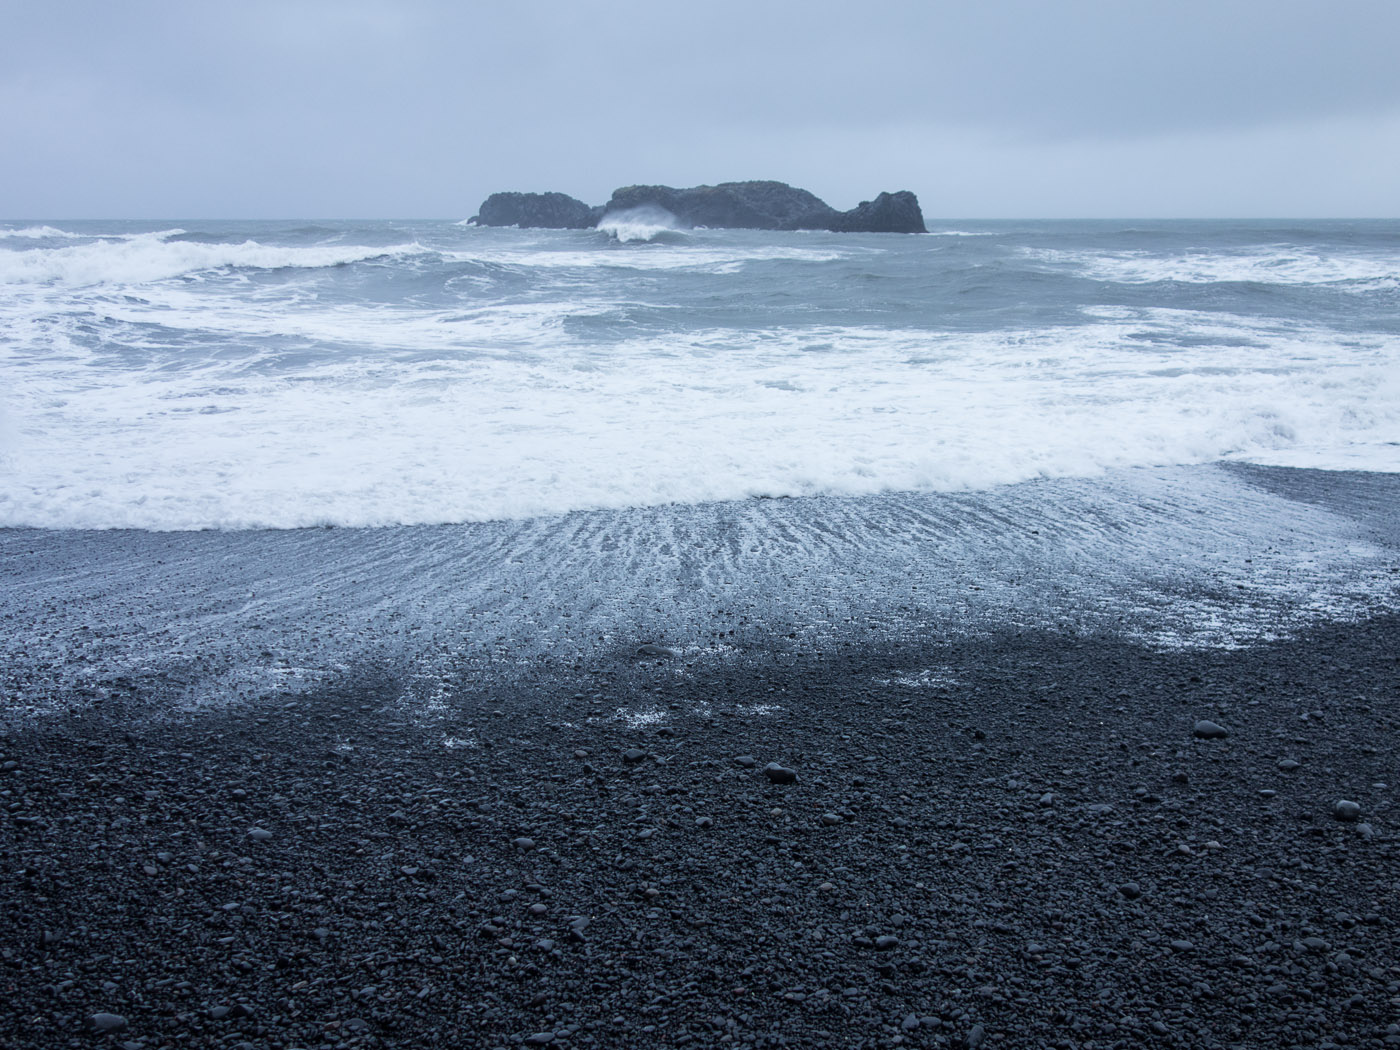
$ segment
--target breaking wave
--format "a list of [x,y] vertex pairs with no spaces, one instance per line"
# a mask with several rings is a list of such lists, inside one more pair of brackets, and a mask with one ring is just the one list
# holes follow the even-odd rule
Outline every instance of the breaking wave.
[[290,246],[265,245],[250,239],[241,243],[213,243],[174,239],[185,233],[176,229],[101,240],[83,244],[0,254],[0,284],[22,285],[53,284],[79,287],[108,284],[133,285],[228,268],[277,269],[290,267],[321,268],[425,253],[426,249],[416,243],[385,247],[341,245]]
[[673,214],[657,206],[646,205],[636,208],[605,214],[596,227],[620,243],[661,241],[671,243],[685,240],[679,221]]

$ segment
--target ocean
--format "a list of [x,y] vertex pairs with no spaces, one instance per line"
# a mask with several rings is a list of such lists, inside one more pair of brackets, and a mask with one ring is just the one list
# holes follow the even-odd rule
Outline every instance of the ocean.
[[1228,462],[1400,472],[1400,221],[934,221],[922,236],[671,229],[626,222],[586,231],[484,229],[457,222],[0,222],[0,527],[184,530],[435,524],[526,519],[592,509],[692,505],[766,497],[981,491],[1037,478],[1091,478],[1120,469]]

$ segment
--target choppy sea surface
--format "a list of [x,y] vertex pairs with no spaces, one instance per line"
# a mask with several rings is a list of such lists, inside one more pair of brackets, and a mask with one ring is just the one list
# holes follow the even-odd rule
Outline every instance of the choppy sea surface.
[[440,523],[533,517],[584,509],[799,495],[983,489],[1039,477],[1091,477],[1113,468],[1221,461],[1400,472],[1400,220],[1340,222],[931,222],[929,236],[674,230],[625,222],[590,231],[481,229],[454,222],[0,222],[0,527],[189,529]]

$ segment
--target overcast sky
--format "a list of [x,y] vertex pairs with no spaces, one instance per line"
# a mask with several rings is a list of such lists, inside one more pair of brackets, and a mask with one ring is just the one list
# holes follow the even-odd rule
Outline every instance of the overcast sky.
[[826,0],[645,0],[238,0],[0,0],[0,215],[11,218],[344,217],[466,217],[494,189],[559,190],[598,204],[623,183],[695,184],[758,177],[794,182],[845,209],[881,190],[913,189],[929,217],[1198,216],[1400,216],[1400,2],[1396,0],[882,0],[839,3]]

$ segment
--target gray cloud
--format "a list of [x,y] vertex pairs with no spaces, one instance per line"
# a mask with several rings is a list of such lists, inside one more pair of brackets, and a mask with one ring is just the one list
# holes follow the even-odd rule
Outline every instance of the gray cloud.
[[[493,188],[558,188],[596,201],[624,181],[694,182],[769,176],[804,184],[844,207],[882,188],[911,187],[935,214],[1105,214],[1124,207],[1137,214],[1222,214],[1266,201],[1311,214],[1397,213],[1400,191],[1365,170],[1395,160],[1387,141],[1400,114],[1400,66],[1390,53],[1400,36],[1400,3],[1239,0],[1148,5],[1091,0],[957,4],[747,3],[521,2],[509,6],[427,2],[247,2],[237,4],[0,2],[0,117],[10,149],[0,177],[0,208],[10,215],[465,215]],[[1252,198],[1235,186],[1246,175],[1269,180]]]

